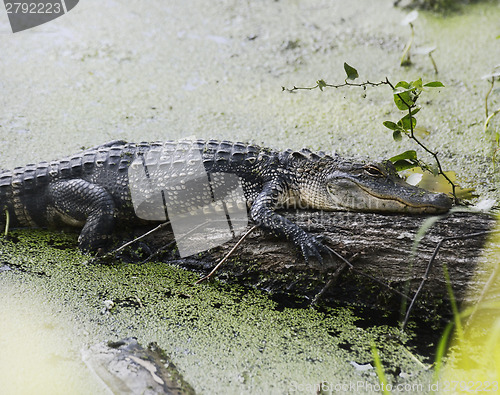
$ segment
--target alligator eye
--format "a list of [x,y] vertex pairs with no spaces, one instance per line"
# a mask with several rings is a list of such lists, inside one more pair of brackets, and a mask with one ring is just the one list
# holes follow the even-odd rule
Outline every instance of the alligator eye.
[[371,165],[368,165],[364,167],[364,169],[365,173],[371,176],[376,177],[380,177],[384,176],[384,175],[381,170],[376,167]]

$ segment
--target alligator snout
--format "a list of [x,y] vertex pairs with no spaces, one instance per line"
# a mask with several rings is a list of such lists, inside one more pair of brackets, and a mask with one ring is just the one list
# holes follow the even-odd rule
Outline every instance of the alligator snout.
[[449,211],[452,206],[452,200],[449,196],[444,193],[427,193],[428,201],[428,206],[426,206],[430,209],[425,212],[434,213],[443,213]]

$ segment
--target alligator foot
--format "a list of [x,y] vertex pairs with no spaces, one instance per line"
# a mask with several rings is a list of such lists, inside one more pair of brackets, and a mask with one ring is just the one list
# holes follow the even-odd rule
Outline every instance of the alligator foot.
[[114,211],[115,207],[114,202],[111,196],[104,187],[88,182],[82,179],[71,179],[54,182],[49,185],[48,192],[49,199],[47,211],[50,217],[50,222],[54,224],[61,223],[72,226],[79,224],[84,225],[78,240],[80,249],[85,252],[96,252],[101,255],[108,244],[114,227]]

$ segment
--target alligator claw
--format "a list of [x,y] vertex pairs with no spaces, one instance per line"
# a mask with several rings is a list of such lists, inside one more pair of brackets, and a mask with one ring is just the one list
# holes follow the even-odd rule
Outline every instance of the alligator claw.
[[320,264],[324,263],[323,255],[326,253],[330,259],[332,256],[331,251],[316,237],[308,235],[300,244],[301,251],[303,256],[306,263],[309,263],[309,258],[315,258]]

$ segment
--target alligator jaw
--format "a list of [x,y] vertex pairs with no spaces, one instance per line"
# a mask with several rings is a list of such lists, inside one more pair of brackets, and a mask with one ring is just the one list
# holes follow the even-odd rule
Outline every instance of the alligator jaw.
[[[404,194],[391,196],[380,196],[362,185],[358,184],[356,185],[367,194],[376,199],[377,205],[380,211],[384,211],[399,212],[415,214],[436,214],[448,212],[452,205],[452,201],[445,193],[433,193],[420,188],[409,185],[400,186],[400,189],[407,194],[407,199],[402,198]],[[367,208],[371,211],[375,208]]]
[[330,198],[331,207],[328,209],[339,210],[374,212],[421,214],[437,214],[447,212],[451,207],[451,199],[446,195],[442,193],[433,193],[417,187],[404,183],[393,184],[390,191],[384,188],[385,193],[379,193],[368,186],[349,179],[343,179],[339,182],[328,185],[328,191]]

